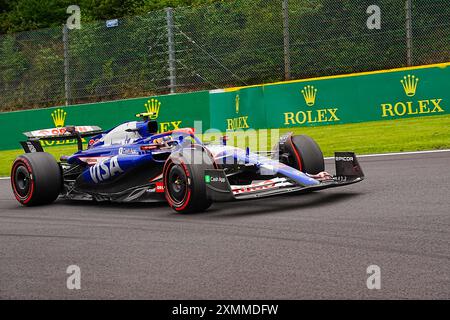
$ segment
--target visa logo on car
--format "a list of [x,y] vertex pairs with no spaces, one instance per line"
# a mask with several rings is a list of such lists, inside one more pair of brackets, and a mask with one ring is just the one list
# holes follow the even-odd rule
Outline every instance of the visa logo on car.
[[[94,183],[98,183],[108,179],[116,175],[117,174],[123,173],[123,171],[120,167],[118,162],[118,158],[119,157],[115,156],[110,159],[106,159],[97,164],[93,166],[89,169],[91,178],[94,182]],[[107,163],[107,162],[109,161],[109,167]]]

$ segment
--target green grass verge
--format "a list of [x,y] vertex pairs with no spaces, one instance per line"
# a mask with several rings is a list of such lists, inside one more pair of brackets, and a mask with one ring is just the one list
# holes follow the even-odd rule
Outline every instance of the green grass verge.
[[[360,123],[317,127],[307,127],[287,129],[281,129],[280,135],[286,132],[291,131],[297,134],[305,134],[310,136],[316,140],[321,147],[325,156],[332,156],[334,151],[353,151],[359,154],[428,150],[443,149],[450,148],[450,115],[445,115],[382,121]],[[16,156],[24,152],[20,149],[15,150],[0,151],[0,176],[9,176],[12,163]],[[64,154],[70,154],[76,151],[76,145],[68,146],[55,146],[44,149],[53,155],[57,158]]]
[[335,151],[352,151],[361,154],[431,150],[446,149],[450,148],[450,115],[443,116],[433,116],[404,119],[369,122],[322,127],[302,128],[291,131],[308,135],[315,139],[321,147],[325,156],[332,156]]

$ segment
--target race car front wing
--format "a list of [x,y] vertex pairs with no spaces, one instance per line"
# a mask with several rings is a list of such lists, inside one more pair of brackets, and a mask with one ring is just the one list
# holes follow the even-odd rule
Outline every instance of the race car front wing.
[[214,201],[220,202],[222,201],[245,200],[266,197],[288,193],[299,193],[308,190],[318,190],[343,186],[353,184],[364,180],[364,174],[359,164],[355,154],[352,152],[335,152],[335,160],[336,174],[332,179],[322,180],[317,180],[317,184],[306,186],[301,185],[287,177],[274,177],[273,179],[261,181],[247,185],[230,185],[229,181],[224,171],[220,169],[213,169],[205,170],[205,180],[208,196]]

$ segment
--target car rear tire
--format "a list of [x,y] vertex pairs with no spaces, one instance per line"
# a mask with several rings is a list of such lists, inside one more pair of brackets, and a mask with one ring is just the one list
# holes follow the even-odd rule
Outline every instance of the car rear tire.
[[56,200],[60,193],[62,188],[62,175],[60,167],[52,155],[43,152],[25,154],[17,157],[13,164],[11,172],[11,183],[14,195],[19,202],[26,206],[31,206],[49,204]]
[[204,211],[210,207],[213,202],[207,196],[204,172],[207,169],[214,169],[214,163],[208,153],[201,148],[187,148],[172,154],[166,162],[163,171],[163,178],[165,190],[165,196],[171,208],[180,213],[192,213]]

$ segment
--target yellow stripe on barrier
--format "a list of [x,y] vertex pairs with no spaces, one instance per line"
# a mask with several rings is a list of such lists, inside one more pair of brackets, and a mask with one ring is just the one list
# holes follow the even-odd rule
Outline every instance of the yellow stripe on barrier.
[[296,83],[325,80],[343,78],[369,75],[387,73],[397,72],[430,68],[445,68],[450,66],[450,62],[443,63],[433,64],[426,65],[388,69],[372,71],[355,73],[328,76],[318,77],[285,81],[281,81],[272,83],[252,85],[248,86],[233,87],[224,89],[224,92],[232,92],[247,88],[251,88],[265,86],[271,86],[285,84]]

